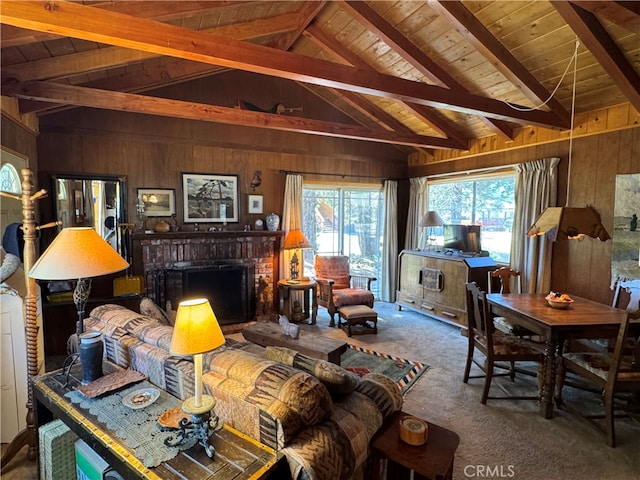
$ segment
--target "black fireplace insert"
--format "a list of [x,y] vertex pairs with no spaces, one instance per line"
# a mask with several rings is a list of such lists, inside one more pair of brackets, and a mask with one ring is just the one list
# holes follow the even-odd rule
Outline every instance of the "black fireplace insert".
[[221,325],[247,322],[253,320],[256,313],[256,309],[254,263],[216,262],[205,266],[181,268],[182,276],[182,299],[203,297],[208,299],[218,320]]

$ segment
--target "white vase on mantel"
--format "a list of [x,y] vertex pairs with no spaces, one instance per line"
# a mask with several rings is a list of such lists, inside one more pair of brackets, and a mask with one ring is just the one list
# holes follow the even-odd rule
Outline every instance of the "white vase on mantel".
[[279,227],[280,222],[280,218],[278,214],[272,212],[272,213],[266,216],[266,225],[268,230],[271,231],[277,231]]

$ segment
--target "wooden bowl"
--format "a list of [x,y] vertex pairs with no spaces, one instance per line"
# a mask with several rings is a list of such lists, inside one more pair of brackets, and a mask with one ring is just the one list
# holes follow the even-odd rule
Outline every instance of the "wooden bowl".
[[548,303],[552,308],[559,309],[567,309],[570,304],[574,303],[574,300],[563,301],[559,301],[553,300],[549,298],[546,298],[546,299]]

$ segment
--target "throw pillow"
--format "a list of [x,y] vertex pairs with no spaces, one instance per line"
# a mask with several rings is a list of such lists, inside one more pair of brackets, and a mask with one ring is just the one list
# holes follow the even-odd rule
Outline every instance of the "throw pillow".
[[173,326],[174,322],[167,313],[154,303],[151,299],[145,297],[141,299],[140,306],[140,312],[144,315],[148,316],[155,319],[162,324],[167,325]]
[[297,368],[313,375],[321,381],[326,386],[330,393],[340,395],[349,393],[356,389],[360,381],[359,376],[342,368],[340,366],[324,360],[314,358],[288,348],[268,346],[266,349],[266,355],[268,359]]

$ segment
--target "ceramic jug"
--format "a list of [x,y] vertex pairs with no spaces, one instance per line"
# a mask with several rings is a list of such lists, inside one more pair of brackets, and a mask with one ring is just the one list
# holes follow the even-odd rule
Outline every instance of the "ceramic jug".
[[268,230],[271,231],[277,231],[279,227],[280,219],[279,215],[276,214],[276,213],[272,213],[266,216],[266,225]]

